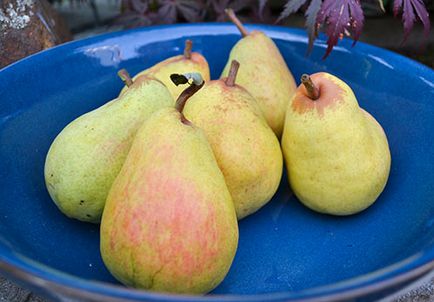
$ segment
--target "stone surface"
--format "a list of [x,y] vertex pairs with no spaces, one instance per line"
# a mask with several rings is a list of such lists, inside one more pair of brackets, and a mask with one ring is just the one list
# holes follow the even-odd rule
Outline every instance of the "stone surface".
[[[4,278],[0,277],[0,302],[51,302],[51,301],[41,298],[33,294],[29,291],[25,289],[19,287]],[[431,281],[417,288],[412,290],[396,299],[392,302],[430,302],[434,301],[434,278]]]
[[0,276],[0,302],[50,302],[48,301],[36,296],[28,290],[19,287],[7,280]]
[[53,10],[46,0],[2,0],[0,3],[0,68],[8,65],[22,58],[42,50],[64,42],[71,39],[70,32],[64,24],[61,17]]
[[430,302],[434,301],[434,280],[430,280],[432,281],[403,295],[394,301],[395,302]]

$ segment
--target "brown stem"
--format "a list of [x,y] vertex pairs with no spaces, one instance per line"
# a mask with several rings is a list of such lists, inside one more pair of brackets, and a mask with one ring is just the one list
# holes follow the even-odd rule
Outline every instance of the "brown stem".
[[241,33],[243,37],[247,36],[249,33],[238,18],[237,17],[235,13],[231,8],[224,9],[226,14],[229,18],[236,26]]
[[129,87],[133,84],[133,81],[126,69],[122,69],[118,71],[118,75],[128,88]]
[[182,92],[176,101],[175,107],[181,114],[181,121],[185,124],[190,124],[190,123],[185,117],[182,112],[188,99],[192,96],[199,90],[203,87],[205,82],[204,81],[199,85],[197,85],[193,83],[187,88]]
[[191,59],[192,49],[192,41],[190,40],[186,40],[185,43],[184,53],[184,57],[187,59]]
[[319,90],[314,84],[312,80],[309,75],[305,74],[303,74],[301,78],[301,80],[302,84],[305,86],[307,92],[307,96],[311,99],[313,100],[317,100],[318,99],[320,95]]
[[238,61],[234,60],[232,60],[230,69],[228,75],[225,82],[226,86],[234,86],[237,74],[240,64]]

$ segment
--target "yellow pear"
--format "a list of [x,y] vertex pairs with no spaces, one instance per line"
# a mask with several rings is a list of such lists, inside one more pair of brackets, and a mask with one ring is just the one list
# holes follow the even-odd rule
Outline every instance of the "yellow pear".
[[[192,52],[192,40],[186,40],[185,45],[184,54],[168,58],[153,66],[137,74],[132,80],[136,79],[138,76],[146,74],[155,77],[166,85],[172,95],[174,102],[185,88],[185,86],[176,86],[170,79],[170,75],[176,73],[182,74],[187,73],[200,73],[204,81],[210,81],[210,72],[208,64],[205,58],[199,52]],[[121,92],[122,95],[128,88],[126,85]]]
[[202,294],[214,289],[223,279],[227,273],[234,258],[238,241],[238,229],[235,211],[231,197],[210,146],[202,130],[197,127],[185,118],[180,111],[187,98],[203,86],[193,84],[182,93],[175,108],[164,108],[152,115],[138,131],[121,171],[113,184],[108,197],[101,224],[101,240],[100,247],[103,260],[110,272],[119,280],[129,286],[163,292]]
[[45,181],[50,195],[61,211],[69,217],[93,223],[99,223],[108,193],[113,181],[119,172],[132,143],[135,133],[145,120],[154,112],[164,107],[173,106],[172,98],[165,85],[156,79],[145,75],[137,78],[133,83],[125,71],[120,71],[120,75],[130,86],[127,92],[118,98],[94,110],[79,117],[66,126],[55,139],[48,152],[45,165]]
[[241,219],[256,211],[270,200],[278,188],[281,179],[283,164],[283,160],[279,142],[264,118],[260,109],[254,98],[241,86],[235,84],[239,63],[233,60],[228,78],[208,82],[203,89],[191,97],[182,111],[187,118],[204,131],[213,150],[220,168],[224,176],[235,205],[238,219]]
[[282,148],[287,168],[290,185],[298,199],[308,207],[318,212],[339,215],[350,215],[361,211],[373,204],[385,187],[390,170],[391,158],[387,138],[380,124],[368,113],[360,108],[353,92],[350,87],[337,77],[327,73],[316,73],[310,77],[303,74],[302,82],[288,106],[282,142]]
[[237,79],[237,83],[245,88],[253,95],[260,107],[268,124],[279,138],[282,133],[287,105],[293,94],[296,88],[296,83],[279,50],[273,41],[267,36],[263,32],[255,30],[249,33],[237,18],[232,10],[228,8],[227,14],[239,29],[243,37],[232,49],[226,65],[222,73],[221,77],[227,77],[232,60],[236,60],[241,64]]

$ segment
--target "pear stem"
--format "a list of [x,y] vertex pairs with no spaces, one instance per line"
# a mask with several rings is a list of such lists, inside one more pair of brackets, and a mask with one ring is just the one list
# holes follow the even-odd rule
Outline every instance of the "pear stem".
[[234,60],[232,60],[230,69],[228,75],[225,82],[226,86],[234,86],[237,74],[240,64],[238,61]]
[[187,120],[182,112],[188,99],[204,86],[205,82],[203,81],[199,84],[195,84],[195,82],[191,83],[189,87],[184,90],[180,95],[176,101],[175,105],[175,109],[179,111],[181,115],[181,122],[185,124],[192,124]]
[[241,33],[243,37],[247,36],[249,33],[238,18],[237,17],[234,11],[230,8],[226,8],[225,11],[226,14],[229,18],[236,26]]
[[311,99],[313,100],[317,100],[319,98],[320,94],[319,95],[319,90],[315,85],[309,75],[305,74],[303,74],[301,78],[301,80],[302,84],[305,86],[307,92],[307,96]]
[[133,81],[129,74],[127,70],[123,69],[122,69],[118,71],[118,75],[128,88],[129,87],[133,84]]
[[192,51],[192,41],[190,40],[186,40],[185,42],[184,55],[185,59],[191,59]]

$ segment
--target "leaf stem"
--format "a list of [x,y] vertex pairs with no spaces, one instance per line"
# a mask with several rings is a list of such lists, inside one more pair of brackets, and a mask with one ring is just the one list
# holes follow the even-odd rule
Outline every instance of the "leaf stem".
[[225,82],[226,86],[234,86],[238,70],[240,66],[240,64],[238,61],[234,60],[232,60],[230,69],[228,75]]
[[175,109],[179,111],[181,115],[181,122],[185,124],[191,124],[185,117],[182,112],[188,99],[204,86],[205,82],[202,80],[200,84],[195,84],[197,83],[193,81],[188,88],[185,89],[180,95],[176,101],[175,105]]
[[186,84],[190,82],[190,81],[196,85],[199,85],[203,83],[204,81],[201,74],[196,72],[194,73],[175,74],[171,74],[170,77],[171,80],[176,86]]
[[319,90],[315,85],[309,75],[305,74],[303,74],[301,78],[301,81],[305,88],[306,88],[307,94],[308,97],[313,100],[317,100],[319,98],[320,94],[319,95]]
[[133,81],[128,72],[126,69],[122,69],[118,71],[118,75],[128,88],[129,87],[133,84]]
[[226,14],[229,18],[236,26],[241,33],[243,37],[247,36],[249,33],[238,18],[237,17],[234,11],[230,8],[226,8],[225,11]]
[[188,40],[185,41],[184,55],[185,59],[191,59],[192,49],[192,41],[188,39]]

